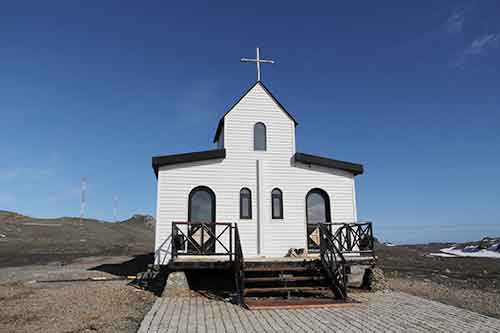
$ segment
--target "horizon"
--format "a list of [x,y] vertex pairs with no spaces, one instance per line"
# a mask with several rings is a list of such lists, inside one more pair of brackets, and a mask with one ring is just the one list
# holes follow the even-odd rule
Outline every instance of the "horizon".
[[[465,240],[461,242],[454,242],[447,240],[439,240],[427,242],[413,243],[402,243],[394,241],[388,240],[383,240],[377,235],[375,229],[374,236],[381,244],[387,243],[396,245],[400,246],[411,245],[422,245],[436,243],[467,243],[479,241],[484,238],[500,238],[500,234],[498,235],[486,235],[478,239],[471,239]],[[156,217],[152,215],[148,214],[140,213],[136,213],[122,219],[115,221],[98,219],[90,216],[86,216],[82,217],[82,220],[90,220],[105,223],[120,223],[125,222],[130,219],[136,216],[143,216],[150,217],[154,218],[156,223]],[[8,213],[17,214],[28,217],[34,219],[50,220],[63,219],[65,218],[70,219],[80,219],[80,216],[61,216],[39,217],[24,214],[20,212],[4,210],[0,209],[0,213]]]
[[356,177],[358,219],[372,221],[378,239],[398,243],[425,243],[444,238],[451,242],[473,241],[482,237],[500,235],[500,178],[496,173],[500,160],[500,56],[500,4],[494,1],[451,1],[405,4],[395,1],[359,5],[330,3],[307,8],[293,2],[287,6],[226,3],[219,8],[204,4],[192,5],[112,1],[92,6],[59,1],[33,2],[29,4],[1,4],[0,35],[3,41],[0,56],[0,111],[3,119],[0,129],[0,208],[38,217],[78,216],[80,211],[80,183],[83,176],[87,179],[86,214],[100,220],[113,220],[114,195],[118,197],[118,220],[139,212],[156,217],[156,180],[151,165],[151,156],[212,149],[212,139],[219,119],[255,80],[255,66],[239,63],[240,58],[255,56],[255,47],[260,47],[262,58],[276,60],[276,64],[262,66],[262,81],[297,120],[297,151],[363,164],[366,172]]

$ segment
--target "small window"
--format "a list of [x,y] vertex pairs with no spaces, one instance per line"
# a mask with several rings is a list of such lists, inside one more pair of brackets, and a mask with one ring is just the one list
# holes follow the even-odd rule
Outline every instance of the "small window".
[[247,188],[242,188],[240,191],[240,219],[251,219],[252,217],[252,208],[251,191]]
[[254,150],[257,151],[266,151],[267,146],[266,141],[266,126],[262,123],[260,122],[255,124],[254,129]]
[[275,219],[283,219],[283,198],[281,190],[277,188],[273,189],[271,194],[272,214],[272,218]]

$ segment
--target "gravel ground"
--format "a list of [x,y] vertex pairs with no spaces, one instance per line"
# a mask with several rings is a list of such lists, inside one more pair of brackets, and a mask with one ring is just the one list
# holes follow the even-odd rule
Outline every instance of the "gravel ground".
[[387,280],[390,289],[404,292],[429,299],[456,306],[473,311],[494,317],[500,318],[500,295],[499,293],[477,289],[468,289],[443,285],[429,280],[423,280],[404,278],[389,278]]
[[105,272],[92,269],[103,264],[119,267],[120,263],[130,258],[117,257],[119,258],[87,258],[66,266],[51,265],[41,266],[29,266],[0,269],[0,331],[11,332],[88,332],[92,331],[107,332],[135,332],[144,316],[150,309],[156,298],[152,293],[140,290],[128,285],[127,281],[73,282],[41,283],[34,281],[48,279],[53,280],[75,278],[102,277],[118,277]]
[[375,250],[379,259],[376,265],[383,270],[388,287],[393,290],[400,291],[470,310],[493,317],[500,318],[500,260],[487,258],[446,258],[429,256],[429,253],[437,252],[442,248],[452,246],[449,244],[427,244],[423,245],[394,246],[394,247],[381,246]]

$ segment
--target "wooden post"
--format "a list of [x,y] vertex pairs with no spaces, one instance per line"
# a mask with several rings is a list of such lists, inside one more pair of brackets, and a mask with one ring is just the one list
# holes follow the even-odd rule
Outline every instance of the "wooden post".
[[172,238],[171,242],[172,254],[172,259],[176,259],[175,258],[177,254],[176,243],[177,239],[177,235],[175,222],[172,222],[172,233],[171,231]]
[[233,240],[232,242],[233,236],[233,224],[231,223],[229,230],[229,259],[232,264],[233,258],[233,245],[232,247]]

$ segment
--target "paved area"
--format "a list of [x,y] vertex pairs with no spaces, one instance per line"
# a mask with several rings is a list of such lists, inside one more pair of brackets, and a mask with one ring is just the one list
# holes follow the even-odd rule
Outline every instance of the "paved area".
[[358,294],[353,297],[362,302],[362,304],[338,308],[325,308],[293,310],[270,310],[250,311],[226,302],[212,300],[202,297],[187,297],[159,298],[144,319],[138,332],[277,332],[330,332],[334,331],[351,332],[471,332],[500,332],[500,320],[462,309],[402,293],[401,292],[383,292]]

